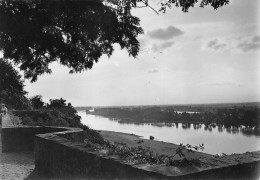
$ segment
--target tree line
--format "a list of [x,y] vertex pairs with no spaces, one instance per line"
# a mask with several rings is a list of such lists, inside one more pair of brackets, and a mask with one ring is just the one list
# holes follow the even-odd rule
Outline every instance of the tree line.
[[150,107],[143,108],[139,107],[123,108],[125,107],[115,107],[111,108],[107,107],[108,108],[96,108],[94,112],[87,111],[87,114],[99,115],[120,120],[122,122],[145,123],[159,123],[164,122],[168,123],[175,122],[200,123],[207,124],[215,123],[216,124],[220,124],[228,126],[239,126],[239,125],[260,127],[260,111],[259,107],[243,108],[244,107],[224,108],[219,108],[213,112],[199,112],[189,113],[185,112],[179,113],[172,108]]

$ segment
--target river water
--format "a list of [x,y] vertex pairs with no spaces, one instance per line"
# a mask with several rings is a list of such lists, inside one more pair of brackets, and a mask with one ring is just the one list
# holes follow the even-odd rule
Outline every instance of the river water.
[[204,144],[205,148],[203,152],[211,154],[219,154],[224,153],[228,154],[235,153],[241,153],[260,150],[260,136],[253,133],[253,129],[249,129],[244,127],[229,127],[229,128],[214,126],[207,126],[203,124],[185,124],[181,123],[163,124],[133,124],[119,123],[118,121],[114,120],[104,117],[86,114],[85,111],[79,111],[78,113],[82,118],[81,120],[83,124],[87,125],[92,128],[98,130],[104,130],[121,132],[128,133],[132,133],[138,135],[143,137],[141,138],[149,139],[150,136],[154,136],[155,140],[168,142],[176,144],[181,144],[179,143],[195,145]]

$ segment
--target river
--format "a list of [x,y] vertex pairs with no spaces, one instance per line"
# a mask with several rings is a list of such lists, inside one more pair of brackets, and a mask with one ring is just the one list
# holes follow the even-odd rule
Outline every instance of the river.
[[237,153],[241,153],[260,150],[260,136],[253,133],[254,130],[243,127],[232,127],[228,128],[215,126],[207,126],[203,124],[185,124],[181,123],[163,124],[133,124],[119,123],[118,121],[109,119],[109,118],[98,116],[86,114],[85,111],[79,111],[78,114],[82,117],[81,122],[91,128],[98,130],[104,130],[121,132],[128,133],[132,133],[141,136],[142,138],[149,139],[150,136],[154,136],[155,140],[168,142],[176,144],[181,144],[179,143],[195,145],[204,144],[205,148],[203,152],[211,154],[221,154],[223,153],[228,154]]

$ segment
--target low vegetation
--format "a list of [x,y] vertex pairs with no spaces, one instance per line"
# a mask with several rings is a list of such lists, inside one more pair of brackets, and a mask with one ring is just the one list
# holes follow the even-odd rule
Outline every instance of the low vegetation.
[[152,151],[147,147],[137,146],[139,147],[130,147],[123,143],[116,143],[112,144],[108,142],[105,143],[107,144],[91,144],[87,141],[86,145],[89,150],[93,151],[100,150],[104,150],[106,151],[108,155],[117,156],[118,156],[122,159],[123,159],[128,163],[137,165],[138,164],[153,164],[169,166],[180,166],[195,165],[200,166],[202,162],[198,159],[193,159],[187,158],[187,154],[193,153],[200,150],[203,151],[204,147],[204,145],[194,146],[188,144],[186,145],[180,144],[180,145],[171,156],[162,154],[155,153]]
[[14,111],[15,114],[22,118],[22,124],[26,125],[35,126],[57,126],[76,127],[80,127],[82,126],[80,120],[81,117],[77,115],[77,111],[68,103],[67,105],[65,100],[61,98],[61,99],[50,100],[50,103],[43,105],[39,108],[26,111]]
[[30,100],[32,109],[31,110],[23,111],[13,111],[13,113],[17,116],[19,116],[21,120],[21,124],[25,125],[34,126],[51,126],[72,127],[76,127],[81,128],[84,130],[84,134],[86,138],[90,142],[96,144],[104,144],[105,142],[102,136],[96,131],[86,126],[81,123],[81,118],[77,113],[77,112],[71,104],[72,103],[67,103],[65,102],[67,101],[62,98],[58,99],[51,99],[49,103],[44,103],[41,96],[39,95],[32,97]]

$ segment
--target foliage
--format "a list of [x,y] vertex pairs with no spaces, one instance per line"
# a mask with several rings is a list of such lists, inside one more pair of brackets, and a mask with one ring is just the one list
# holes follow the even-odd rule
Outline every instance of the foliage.
[[84,131],[85,143],[89,144],[102,145],[100,146],[108,145],[109,143],[105,141],[103,137],[98,133],[98,131],[92,129],[85,125],[84,125],[81,127]]
[[34,108],[34,110],[26,111],[16,111],[14,112],[16,116],[19,116],[23,125],[36,126],[54,126],[71,127],[75,127],[82,128],[84,131],[84,135],[88,143],[97,144],[106,144],[106,143],[102,136],[96,131],[82,124],[80,120],[81,118],[77,113],[77,112],[71,104],[71,103],[66,104],[66,100],[62,98],[58,99],[50,99],[50,102],[44,106],[44,102],[42,100],[42,96],[38,95],[37,95],[30,99]]
[[50,103],[48,104],[47,105],[48,108],[62,108],[66,107],[66,100],[62,98],[58,99],[50,99]]
[[181,157],[185,158],[185,155],[184,150],[187,150],[187,152],[194,152],[194,150],[196,151],[200,150],[203,151],[204,149],[204,144],[199,144],[199,146],[193,146],[189,144],[184,145],[181,143],[179,147],[175,150],[175,154],[173,156],[174,158],[177,154],[180,158]]
[[183,13],[184,12],[188,12],[189,8],[194,7],[198,2],[200,7],[211,6],[215,9],[217,9],[222,6],[229,4],[229,0],[201,0],[199,3],[198,0],[162,0],[159,2],[160,4],[161,5],[159,10],[158,11],[157,11],[152,7],[150,5],[151,0],[105,0],[105,2],[112,3],[110,4],[116,5],[117,9],[121,10],[127,9],[131,10],[131,8],[136,8],[149,7],[158,13],[158,12],[163,12],[165,13],[167,8],[171,8],[173,6],[182,8]]
[[[201,162],[199,160],[195,159],[190,159],[188,160],[186,156],[189,153],[194,153],[194,151],[203,150],[204,148],[203,144],[198,146],[192,146],[188,144],[186,145],[180,144],[180,145],[176,150],[175,154],[171,156],[162,154],[155,153],[148,148],[149,147],[143,148],[142,146],[134,147],[130,147],[124,144],[118,143],[114,143],[116,144],[109,144],[108,147],[108,153],[113,155],[117,155],[122,158],[127,160],[126,161],[133,164],[142,164],[146,163],[151,164],[159,164],[157,165],[163,164],[167,166],[182,166],[195,164],[200,166]],[[174,157],[178,154],[180,158],[175,159],[177,158]]]
[[85,69],[89,69],[93,67],[94,62],[98,62],[99,58],[104,54],[110,56],[114,49],[113,44],[118,43],[122,48],[126,48],[130,55],[135,57],[139,50],[139,43],[136,38],[138,34],[144,33],[142,29],[139,25],[139,19],[131,15],[129,11],[120,13],[116,13],[111,7],[107,7],[99,0],[93,1],[81,0],[77,1],[71,0],[64,1],[60,0],[56,1],[51,0],[43,1],[39,0],[21,1],[16,1],[2,0],[0,3],[0,49],[4,49],[4,57],[9,58],[17,64],[21,64],[20,69],[24,71],[26,78],[32,78],[32,82],[36,80],[38,75],[45,73],[50,73],[49,64],[55,61],[70,68],[70,72],[80,72]]
[[34,96],[30,98],[30,102],[33,108],[35,109],[39,109],[43,108],[44,104],[43,99],[42,101],[42,96],[41,95],[37,95],[35,96]]
[[[118,43],[122,49],[126,49],[130,56],[136,57],[139,51],[139,43],[137,39],[138,35],[143,33],[143,29],[140,26],[139,19],[131,14],[132,8],[147,7],[151,7],[148,0],[65,0],[36,0],[20,1],[0,0],[0,50],[4,50],[4,57],[10,59],[15,63],[20,65],[20,69],[25,72],[25,78],[31,78],[31,81],[36,81],[38,76],[45,73],[51,73],[49,66],[50,63],[56,61],[65,66],[69,67],[71,73],[78,72],[92,68],[93,64],[103,55],[111,56],[114,50],[113,45]],[[185,13],[199,1],[195,0],[165,0],[161,2],[160,11],[165,12],[167,7],[174,5],[181,8]],[[202,0],[200,6],[210,5],[216,9],[221,6],[228,4],[229,0]]]
[[[198,4],[198,0],[163,0],[161,3],[161,7],[159,11],[166,12],[166,11],[167,8],[171,8],[172,6],[181,7],[183,12],[188,12],[188,11],[190,7],[194,7],[197,2]],[[204,7],[209,5],[213,7],[214,9],[218,9],[220,7],[229,4],[229,0],[201,0],[199,4],[200,7]]]
[[30,111],[19,112],[19,111],[14,113],[22,118],[22,122],[24,125],[37,126],[62,126],[75,127],[79,127],[83,126],[80,121],[81,117],[77,115],[77,111],[71,105],[66,105],[66,100],[62,99],[63,98],[50,100],[50,103],[46,105],[45,106],[41,96],[39,95],[38,95],[31,98],[32,105],[34,109]]
[[29,102],[27,98],[26,97],[27,92],[24,89],[24,81],[23,81],[21,76],[13,67],[7,60],[0,58],[0,101],[4,102],[8,108],[21,109],[25,109],[29,108]]

